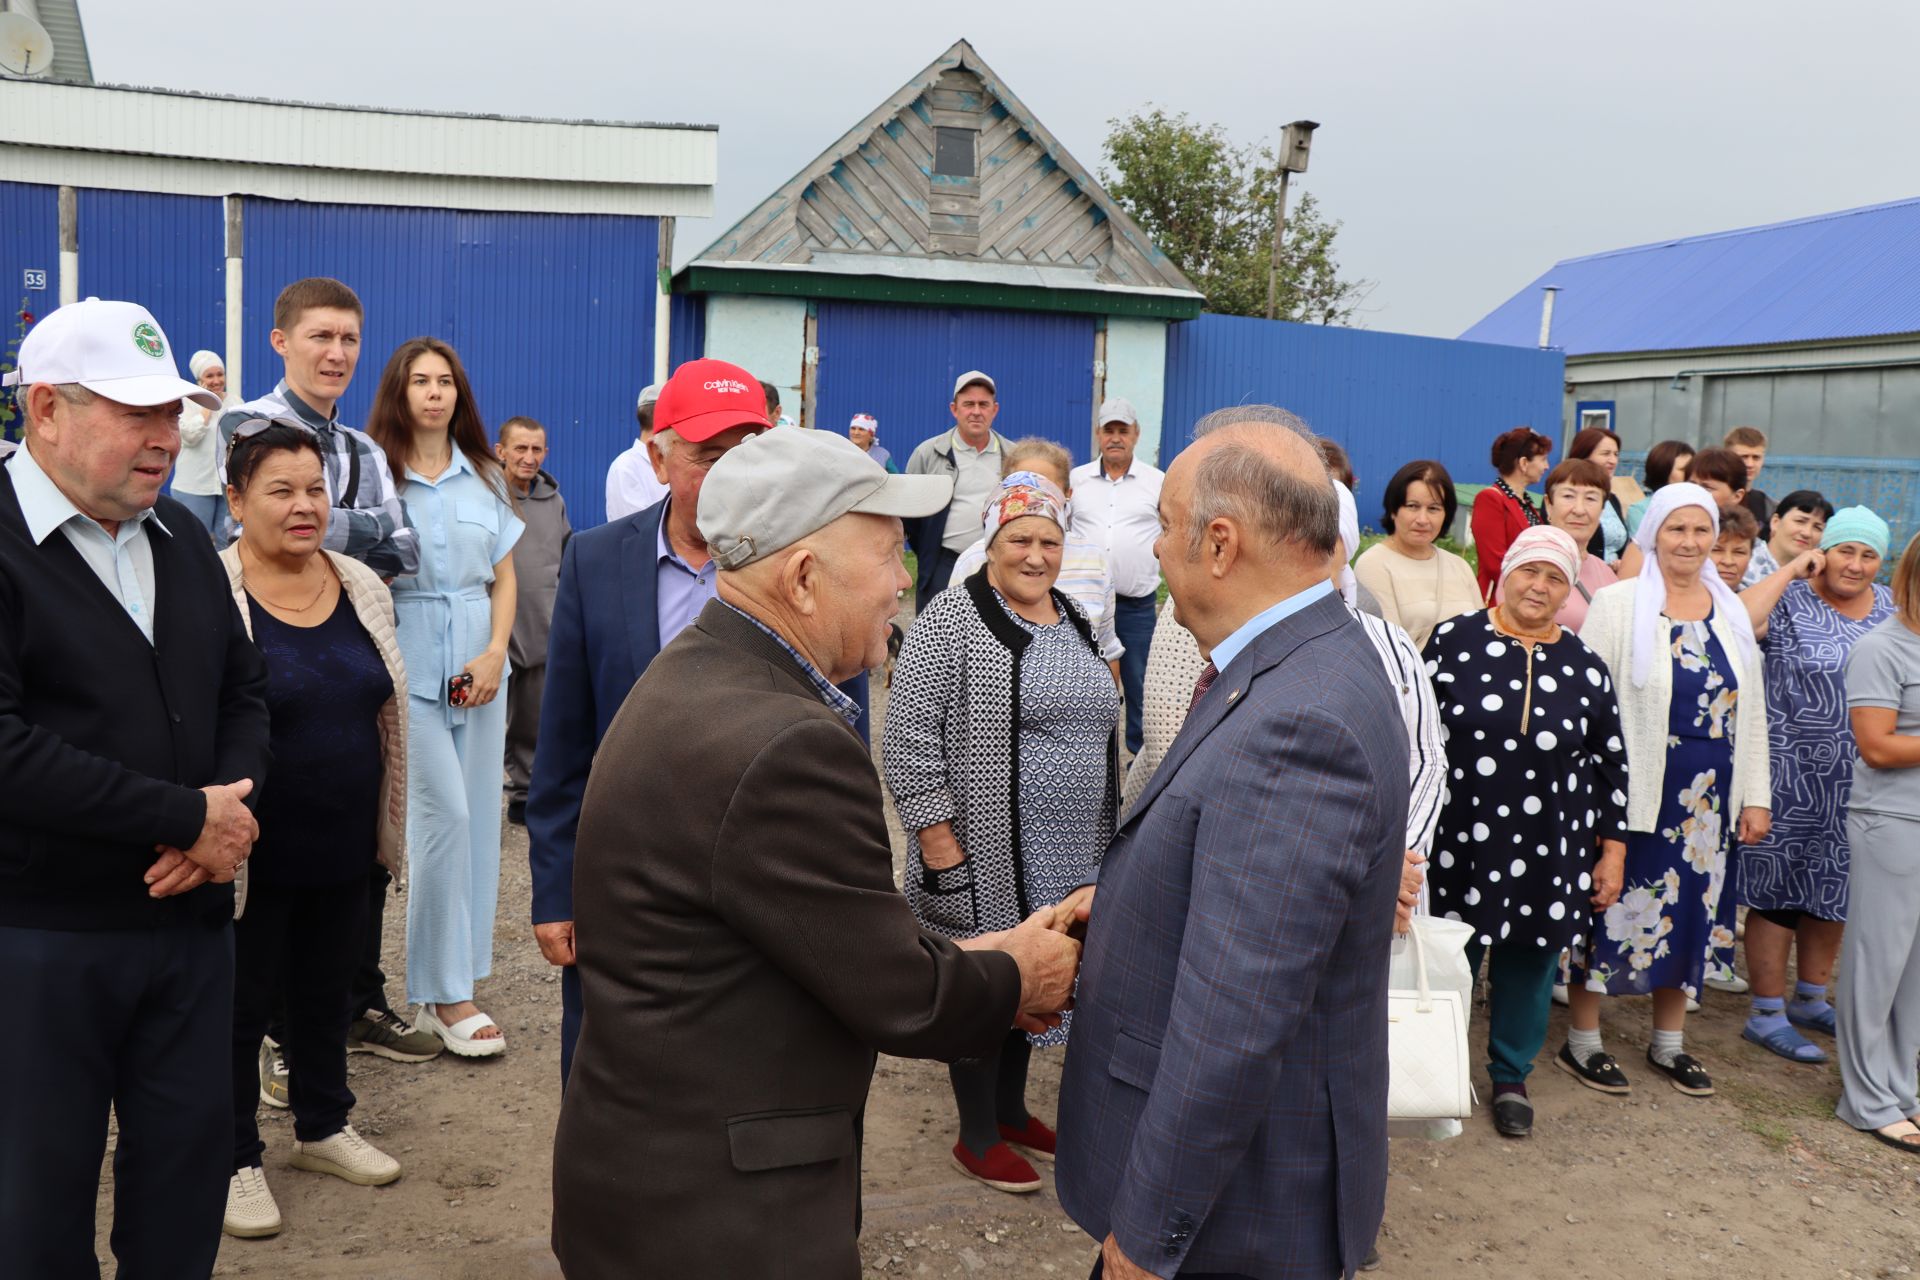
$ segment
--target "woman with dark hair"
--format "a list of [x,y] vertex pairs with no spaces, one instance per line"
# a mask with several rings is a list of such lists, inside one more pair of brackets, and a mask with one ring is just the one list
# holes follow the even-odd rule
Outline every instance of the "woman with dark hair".
[[1591,550],[1592,536],[1597,533],[1607,497],[1609,477],[1602,466],[1589,458],[1569,458],[1556,465],[1543,480],[1548,525],[1566,533],[1580,549],[1576,576],[1554,619],[1559,626],[1576,631],[1582,626],[1594,594],[1617,581],[1615,573]]
[[1626,510],[1626,523],[1630,539],[1636,534],[1655,493],[1667,484],[1685,482],[1688,477],[1688,469],[1695,452],[1694,447],[1682,441],[1666,440],[1652,445],[1643,465],[1643,476],[1647,495]]
[[1768,521],[1762,525],[1763,537],[1755,543],[1753,555],[1741,583],[1742,589],[1754,586],[1802,554],[1819,547],[1827,522],[1835,513],[1835,507],[1816,490],[1797,490],[1788,494],[1779,501]]
[[1495,437],[1489,456],[1497,478],[1495,483],[1475,496],[1470,526],[1478,561],[1477,581],[1482,604],[1490,603],[1499,581],[1501,564],[1507,547],[1522,530],[1545,523],[1544,510],[1527,496],[1525,491],[1545,474],[1552,445],[1547,437],[1523,425]]
[[1567,452],[1566,460],[1589,460],[1604,470],[1608,484],[1598,526],[1586,546],[1587,551],[1610,565],[1618,561],[1628,543],[1629,537],[1621,504],[1610,488],[1617,470],[1621,449],[1620,436],[1606,428],[1588,427],[1576,434]]
[[1388,536],[1367,549],[1353,564],[1354,577],[1379,601],[1380,616],[1407,631],[1417,649],[1423,647],[1438,624],[1484,606],[1472,568],[1464,559],[1433,544],[1450,529],[1458,507],[1453,482],[1445,467],[1433,460],[1418,460],[1402,466],[1386,486],[1382,526]]
[[1340,444],[1329,438],[1323,436],[1318,438],[1318,447],[1334,479],[1351,491],[1355,489],[1356,481],[1349,454]]
[[224,1226],[229,1235],[260,1238],[280,1231],[281,1218],[262,1171],[257,1052],[283,994],[295,1137],[291,1165],[367,1186],[399,1178],[400,1164],[364,1140],[347,1121],[356,1100],[348,1085],[346,1059],[352,992],[368,916],[367,880],[375,861],[397,874],[405,823],[407,764],[405,679],[389,592],[372,571],[350,557],[322,549],[331,505],[318,438],[302,424],[257,418],[236,428],[227,462],[227,503],[241,536],[221,554],[241,616],[267,663],[272,762],[258,796],[259,839],[242,871],[236,903],[232,1089],[235,1151]]
[[505,1051],[503,1032],[473,1004],[475,983],[490,973],[501,837],[500,802],[505,750],[507,655],[517,595],[511,552],[525,526],[516,513],[460,360],[449,344],[424,336],[403,344],[387,362],[369,417],[368,430],[385,451],[421,548],[420,572],[394,580],[393,592],[410,696],[409,848],[413,874],[408,900],[408,999],[422,1007],[419,1022],[461,1057],[493,1056]]

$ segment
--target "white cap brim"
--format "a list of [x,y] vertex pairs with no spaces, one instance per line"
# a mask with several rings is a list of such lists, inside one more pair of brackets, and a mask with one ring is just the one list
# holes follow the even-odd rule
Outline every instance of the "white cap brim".
[[139,407],[147,407],[190,399],[210,411],[217,411],[222,407],[220,397],[206,388],[171,375],[156,374],[130,378],[85,380],[78,384],[103,397],[121,404]]
[[903,518],[918,518],[931,515],[948,508],[952,502],[953,482],[950,477],[933,475],[889,475],[870,494],[849,508],[849,512]]

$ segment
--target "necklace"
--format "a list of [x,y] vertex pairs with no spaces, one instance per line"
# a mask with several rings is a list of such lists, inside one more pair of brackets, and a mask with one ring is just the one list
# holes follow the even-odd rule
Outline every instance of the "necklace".
[[255,587],[248,578],[243,566],[241,581],[246,590],[257,599],[275,609],[298,614],[303,614],[312,610],[319,604],[321,598],[326,592],[332,577],[323,570],[319,587],[313,597],[303,606],[288,605],[272,599]]

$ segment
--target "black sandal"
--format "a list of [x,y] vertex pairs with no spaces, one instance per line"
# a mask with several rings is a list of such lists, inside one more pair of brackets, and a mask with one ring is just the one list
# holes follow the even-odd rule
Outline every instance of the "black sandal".
[[1892,1135],[1885,1132],[1885,1128],[1892,1128],[1903,1123],[1913,1127],[1914,1122],[1910,1121],[1897,1121],[1883,1128],[1866,1130],[1869,1136],[1886,1145],[1911,1155],[1920,1156],[1920,1142],[1908,1140],[1920,1136],[1920,1127],[1915,1127],[1915,1132],[1903,1135]]
[[1603,1051],[1590,1055],[1583,1064],[1576,1058],[1569,1044],[1565,1042],[1554,1060],[1556,1066],[1572,1075],[1586,1087],[1612,1095],[1625,1095],[1631,1093],[1631,1084],[1613,1056]]
[[1692,1097],[1712,1097],[1715,1091],[1711,1080],[1697,1060],[1684,1053],[1676,1054],[1671,1066],[1660,1063],[1649,1048],[1647,1056],[1648,1064],[1668,1077],[1675,1090]]

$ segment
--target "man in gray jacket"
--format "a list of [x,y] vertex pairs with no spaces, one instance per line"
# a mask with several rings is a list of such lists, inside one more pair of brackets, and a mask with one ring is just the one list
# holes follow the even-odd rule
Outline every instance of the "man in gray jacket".
[[549,453],[545,426],[530,417],[515,416],[501,424],[496,448],[527,528],[514,550],[518,599],[508,652],[515,679],[509,683],[506,758],[509,822],[525,826],[525,810],[545,680],[549,631],[556,598],[562,554],[572,532],[564,500],[554,479],[542,468]]

